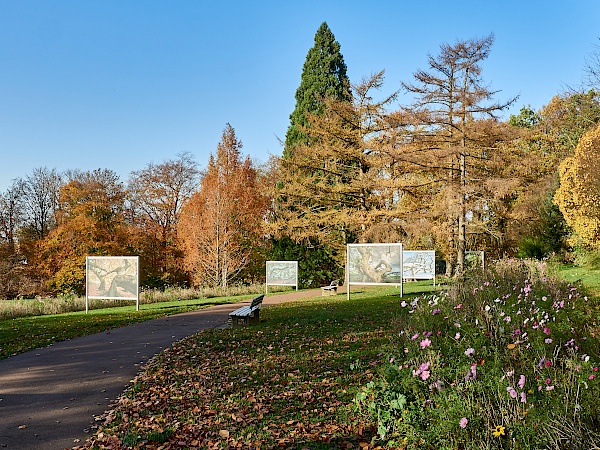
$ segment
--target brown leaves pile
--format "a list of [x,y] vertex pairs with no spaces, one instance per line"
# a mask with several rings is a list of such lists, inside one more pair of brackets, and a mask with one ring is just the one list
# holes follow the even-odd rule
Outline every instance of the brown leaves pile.
[[369,449],[373,430],[369,424],[363,423],[352,408],[353,394],[348,386],[363,386],[372,376],[370,370],[351,370],[350,354],[339,350],[364,347],[364,341],[355,335],[341,336],[342,343],[306,335],[306,330],[282,329],[258,331],[254,328],[205,332],[180,342],[153,359],[145,371],[135,379],[131,388],[122,395],[114,409],[104,414],[102,427],[80,449],[181,449],[222,449],[313,448],[316,444],[320,448]]

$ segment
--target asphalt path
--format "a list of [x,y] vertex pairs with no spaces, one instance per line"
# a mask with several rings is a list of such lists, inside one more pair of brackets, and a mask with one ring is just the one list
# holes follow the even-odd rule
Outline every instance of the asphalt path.
[[[55,450],[69,449],[83,443],[93,429],[95,418],[103,414],[126,388],[148,360],[177,341],[203,330],[227,327],[228,313],[249,302],[219,305],[196,311],[168,316],[58,343],[8,358],[0,361],[0,448],[20,450]],[[264,297],[263,307],[275,304],[321,295],[321,290],[311,290]]]

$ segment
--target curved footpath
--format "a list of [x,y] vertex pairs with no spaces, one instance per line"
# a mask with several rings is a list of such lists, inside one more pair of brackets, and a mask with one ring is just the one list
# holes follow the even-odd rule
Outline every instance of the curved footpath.
[[[148,321],[62,342],[5,359],[0,361],[0,448],[24,450],[58,450],[81,445],[89,435],[95,417],[103,414],[140,371],[149,359],[175,342],[202,330],[226,327],[229,313],[247,302],[219,305],[200,310]],[[321,289],[268,296],[262,301],[265,306],[321,295]]]

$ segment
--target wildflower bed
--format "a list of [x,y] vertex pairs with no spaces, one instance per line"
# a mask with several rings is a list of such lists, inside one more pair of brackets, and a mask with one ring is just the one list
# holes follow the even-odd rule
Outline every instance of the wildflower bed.
[[391,447],[446,449],[544,449],[548,448],[593,449],[600,445],[598,364],[598,303],[582,292],[580,287],[548,277],[545,264],[511,260],[499,263],[494,270],[453,286],[448,292],[421,297],[401,302],[401,312],[396,321],[395,343],[378,378],[367,384],[355,399],[361,410],[377,422],[379,437]]
[[349,449],[353,448],[438,449],[595,449],[600,441],[598,365],[598,303],[576,286],[547,277],[544,265],[508,260],[484,276],[477,275],[442,292],[399,299],[392,291],[367,290],[348,301],[340,295],[264,309],[264,322],[255,328],[205,332],[181,342],[154,359],[106,416],[102,427],[82,448],[246,448]]

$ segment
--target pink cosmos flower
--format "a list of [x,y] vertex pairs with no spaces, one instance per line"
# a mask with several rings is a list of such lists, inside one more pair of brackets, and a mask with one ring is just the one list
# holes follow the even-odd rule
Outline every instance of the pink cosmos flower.
[[520,389],[523,389],[524,386],[526,381],[526,377],[524,375],[520,375],[520,376],[519,380],[518,385]]
[[420,376],[423,381],[427,380],[430,376],[430,371],[423,371],[420,375]]
[[468,371],[465,377],[465,381],[474,380],[477,378],[477,369],[476,371],[477,364],[472,364],[470,370],[471,371]]
[[550,333],[550,328],[546,327],[543,330],[544,334],[549,335]]
[[520,394],[520,398],[522,403],[526,403],[527,399],[526,393],[525,392],[521,392]]
[[420,343],[421,348],[423,348],[423,349],[430,346],[432,341],[427,338],[423,340]]
[[464,354],[469,357],[472,357],[473,353],[474,355],[475,350],[472,348],[467,348],[469,349],[465,350]]
[[414,334],[411,338],[411,340],[415,340],[419,337],[419,333]]
[[516,398],[518,394],[516,390],[512,387],[510,386],[506,388],[506,389],[512,399]]
[[551,338],[547,338],[543,341],[547,344],[551,344],[553,341]]
[[545,361],[545,357],[542,357],[542,358],[538,364],[538,368],[541,369],[543,368],[543,365]]
[[464,429],[467,425],[468,423],[468,419],[464,417],[462,419],[461,417],[460,424],[459,422],[460,427]]
[[593,380],[595,377],[595,375],[593,374],[589,376],[589,380]]

